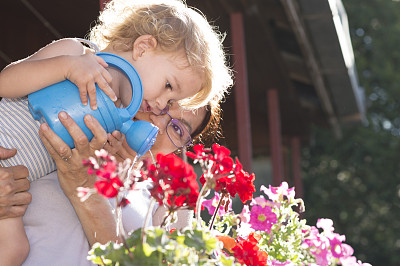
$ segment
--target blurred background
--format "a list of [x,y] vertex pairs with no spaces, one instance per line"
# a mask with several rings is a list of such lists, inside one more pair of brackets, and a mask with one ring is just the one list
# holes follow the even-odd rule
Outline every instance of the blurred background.
[[[188,5],[198,8],[221,32],[226,33],[224,44],[235,72],[235,86],[222,104],[223,112],[222,128],[224,137],[218,142],[230,148],[234,156],[238,156],[246,171],[256,173],[256,187],[280,184],[283,180],[296,187],[296,195],[305,199],[307,224],[315,225],[317,218],[331,218],[334,222],[335,232],[346,235],[346,242],[354,248],[356,257],[373,265],[400,265],[400,168],[398,162],[400,147],[400,123],[399,112],[400,77],[397,73],[400,66],[400,1],[390,0],[187,0]],[[0,68],[29,55],[54,40],[65,37],[85,37],[106,0],[1,0],[0,19]]]

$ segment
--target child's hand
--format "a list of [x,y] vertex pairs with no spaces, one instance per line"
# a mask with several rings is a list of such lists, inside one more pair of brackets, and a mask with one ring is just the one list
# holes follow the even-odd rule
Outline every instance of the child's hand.
[[97,107],[96,90],[95,83],[97,83],[98,87],[107,95],[109,96],[111,100],[116,101],[117,99],[115,92],[111,88],[109,84],[112,80],[112,77],[109,72],[105,69],[108,65],[102,58],[91,53],[85,53],[87,54],[76,56],[72,56],[73,62],[70,67],[67,73],[66,78],[75,84],[79,88],[80,96],[81,100],[84,105],[88,105],[88,100],[87,96],[89,95],[90,106],[94,111]]

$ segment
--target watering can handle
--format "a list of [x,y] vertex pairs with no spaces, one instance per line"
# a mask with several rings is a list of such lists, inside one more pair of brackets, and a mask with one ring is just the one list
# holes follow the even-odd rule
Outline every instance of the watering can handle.
[[128,78],[132,88],[132,98],[130,104],[125,108],[119,110],[122,121],[129,120],[133,118],[136,114],[139,109],[142,102],[143,96],[143,92],[142,83],[140,78],[137,72],[133,66],[126,60],[116,55],[110,53],[106,53],[100,52],[102,53],[96,53],[96,55],[104,59],[107,64],[111,67],[115,68],[121,71]]

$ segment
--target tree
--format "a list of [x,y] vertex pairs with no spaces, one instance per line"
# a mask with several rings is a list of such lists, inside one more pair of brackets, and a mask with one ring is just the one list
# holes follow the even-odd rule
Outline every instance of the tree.
[[343,0],[348,15],[354,52],[361,86],[365,89],[368,109],[367,114],[368,124],[364,126],[345,128],[342,139],[336,141],[328,130],[315,128],[314,133],[315,143],[304,150],[303,172],[305,189],[306,216],[309,225],[321,217],[331,218],[334,222],[336,231],[346,235],[348,243],[354,247],[356,256],[363,261],[376,265],[400,265],[400,164],[398,163],[400,155],[400,84],[400,21],[400,2],[387,0]]

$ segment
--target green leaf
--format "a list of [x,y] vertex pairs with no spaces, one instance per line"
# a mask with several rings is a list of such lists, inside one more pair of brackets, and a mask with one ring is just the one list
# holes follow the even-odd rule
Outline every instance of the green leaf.
[[143,251],[145,255],[145,256],[149,257],[156,249],[155,249],[147,243],[144,243],[143,246]]

